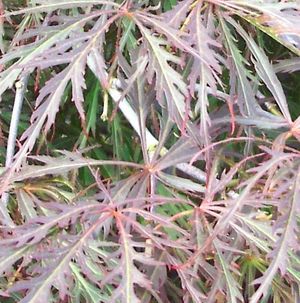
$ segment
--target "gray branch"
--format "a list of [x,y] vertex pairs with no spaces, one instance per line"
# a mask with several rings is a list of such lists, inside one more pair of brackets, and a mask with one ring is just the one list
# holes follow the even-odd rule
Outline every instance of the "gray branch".
[[[16,83],[16,91],[13,109],[10,125],[7,146],[6,157],[5,168],[8,169],[12,164],[15,152],[15,148],[18,128],[20,117],[22,107],[25,93],[27,88],[28,79],[29,75],[27,74],[22,76],[20,80]],[[14,224],[8,213],[7,206],[9,200],[9,196],[8,192],[3,192],[1,200],[0,212],[2,219],[3,223],[8,225],[13,226]]]

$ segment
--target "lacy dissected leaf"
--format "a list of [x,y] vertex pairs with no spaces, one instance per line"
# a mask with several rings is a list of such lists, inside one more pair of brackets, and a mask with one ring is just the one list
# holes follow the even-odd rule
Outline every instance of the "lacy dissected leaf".
[[[27,290],[26,296],[19,302],[36,302],[38,303],[52,300],[53,294],[51,288],[54,287],[59,291],[59,298],[63,300],[67,295],[69,296],[73,283],[73,279],[77,279],[77,283],[83,283],[83,277],[77,274],[77,276],[73,274],[69,264],[71,260],[76,260],[82,257],[85,243],[92,235],[95,229],[100,227],[110,215],[108,214],[101,217],[94,223],[86,225],[87,229],[80,234],[74,236],[70,234],[67,235],[63,232],[56,238],[51,239],[50,231],[55,231],[54,227],[62,229],[75,224],[81,215],[83,219],[85,213],[97,210],[101,211],[98,203],[91,204],[83,203],[85,204],[66,207],[62,205],[55,204],[51,205],[61,212],[56,215],[36,218],[29,224],[25,224],[12,230],[9,237],[1,240],[6,245],[5,254],[9,253],[11,247],[15,247],[14,261],[17,257],[21,257],[18,252],[21,250],[26,251],[34,245],[37,245],[35,251],[31,253],[30,259],[36,261],[27,268],[27,273],[33,276],[25,281],[19,281],[9,288],[9,292],[14,292],[22,290]],[[24,268],[29,262],[23,262]],[[44,241],[47,237],[50,242]],[[24,248],[18,249],[19,246]],[[47,245],[51,242],[51,246]]]
[[103,294],[98,287],[88,281],[81,272],[80,268],[75,264],[75,263],[71,262],[69,264],[71,268],[75,278],[75,284],[73,292],[73,298],[74,303],[76,302],[80,303],[80,299],[81,295],[86,298],[87,298],[88,302],[95,303],[108,301],[109,300],[109,296],[107,294]]
[[162,14],[162,19],[163,17],[164,21],[170,25],[175,28],[179,28],[186,19],[188,13],[190,9],[190,7],[193,1],[191,0],[187,0],[189,1],[182,1],[177,4],[173,9]]
[[[72,85],[72,98],[76,106],[84,126],[85,124],[85,117],[82,103],[84,102],[83,91],[85,87],[85,81],[84,76],[87,63],[92,66],[96,76],[98,76],[101,83],[106,85],[104,60],[97,60],[101,55],[101,45],[99,45],[99,41],[103,42],[103,37],[109,26],[118,18],[118,14],[106,20],[106,13],[112,13],[104,10],[98,10],[78,19],[63,18],[53,21],[62,22],[62,26],[53,34],[47,35],[48,31],[45,29],[45,41],[29,53],[24,56],[20,54],[21,58],[13,65],[8,70],[4,71],[4,77],[0,76],[3,89],[1,93],[10,86],[24,69],[28,72],[37,67],[44,68],[67,62],[68,66],[49,80],[42,88],[36,102],[36,108],[31,117],[31,125],[22,135],[20,140],[24,142],[16,156],[16,159],[7,174],[7,178],[3,184],[8,185],[9,179],[15,170],[19,169],[22,164],[27,153],[32,150],[37,139],[43,127],[46,133],[53,124],[63,96],[70,81]],[[92,19],[100,16],[93,28],[86,33],[83,30],[83,26]],[[60,44],[63,39],[67,40]],[[74,31],[77,33],[73,35]]]
[[70,222],[74,222],[78,216],[83,214],[86,211],[90,211],[99,207],[95,202],[94,204],[84,205],[79,205],[75,207],[59,205],[56,205],[60,213],[56,214],[47,216],[40,216],[35,218],[21,226],[11,230],[7,230],[11,235],[0,240],[1,245],[20,247],[26,245],[30,245],[35,244],[39,242],[46,237],[50,229],[55,226],[59,226],[61,227],[68,226]]
[[[12,59],[19,58],[19,60],[7,69],[0,73],[0,95],[2,95],[4,91],[11,87],[28,63],[32,64],[39,56],[43,56],[45,51],[49,50],[51,47],[56,46],[59,52],[60,43],[72,35],[72,33],[76,31],[81,29],[85,24],[85,23],[98,16],[101,15],[101,12],[90,14],[81,19],[74,18],[71,23],[68,19],[66,22],[63,18],[59,27],[54,26],[53,29],[51,26],[43,28],[45,33],[35,32],[35,37],[38,33],[39,39],[33,46],[30,44],[25,46],[21,46],[15,49],[13,56],[9,53],[4,56],[1,60],[4,64],[5,63],[12,60]],[[57,56],[56,60],[62,58],[61,56]],[[49,59],[53,60],[53,52],[52,55]],[[71,47],[68,44],[64,47]],[[18,38],[22,41],[22,36]],[[67,49],[62,48],[62,52]],[[64,58],[62,62],[67,62]],[[56,61],[52,61],[54,66]],[[85,39],[84,33],[82,38]],[[25,35],[24,39],[28,38]],[[69,60],[73,58],[68,58]],[[32,68],[35,66],[33,64]]]
[[237,30],[242,37],[243,37],[247,44],[255,59],[253,59],[254,65],[258,75],[264,82],[274,97],[283,115],[290,124],[291,119],[287,103],[287,101],[280,82],[277,77],[275,72],[272,66],[263,50],[255,43],[254,39],[249,36],[242,27],[237,24],[234,20],[230,18],[229,21]]
[[[206,302],[207,297],[203,293],[200,288],[194,285],[196,284],[194,281],[195,274],[191,271],[187,270],[183,270],[178,267],[177,272],[180,278],[182,285],[183,288],[187,291],[184,297],[184,302],[188,302],[192,297],[193,302],[200,303]],[[172,264],[176,267],[178,266],[176,258],[172,256],[168,255],[168,258],[171,264]]]
[[[187,29],[189,33],[189,41],[197,50],[203,60],[201,60],[194,58],[190,73],[188,77],[190,82],[189,87],[192,95],[197,92],[198,100],[195,107],[195,111],[196,113],[200,112],[200,135],[203,139],[205,146],[209,145],[210,139],[209,128],[211,124],[210,117],[208,113],[208,108],[209,104],[207,86],[211,88],[213,92],[216,91],[217,73],[221,73],[221,68],[217,59],[217,55],[214,49],[220,46],[213,37],[214,31],[213,33],[214,28],[211,24],[213,20],[208,21],[211,22],[206,25],[202,13],[201,15],[202,3],[199,3],[189,15],[190,21],[187,26]],[[196,84],[199,80],[199,84],[197,87]],[[205,64],[206,61],[209,65]]]
[[64,155],[60,157],[40,156],[33,156],[30,158],[40,162],[44,165],[32,165],[26,164],[22,167],[20,171],[14,173],[9,175],[5,174],[2,175],[0,181],[1,186],[1,190],[5,190],[8,176],[10,185],[15,182],[21,181],[32,178],[37,178],[39,177],[53,174],[56,175],[62,174],[70,171],[76,169],[83,167],[103,165],[121,165],[130,166],[140,168],[143,166],[135,163],[118,161],[110,160],[98,160],[86,158],[78,153],[74,153],[66,151],[60,151]]
[[279,234],[278,240],[276,242],[273,249],[269,254],[269,256],[272,260],[268,268],[261,278],[257,279],[256,282],[260,284],[259,287],[255,293],[251,298],[251,303],[259,302],[261,295],[265,296],[266,295],[275,275],[277,274],[278,269],[280,269],[282,275],[286,274],[287,269],[289,264],[289,249],[298,249],[299,244],[297,240],[298,236],[297,231],[298,231],[297,220],[296,218],[300,211],[299,201],[300,197],[299,183],[300,181],[300,170],[298,169],[295,178],[294,183],[292,187],[292,192],[289,199],[289,204],[285,210],[283,210],[283,214],[277,219],[274,229],[276,234]]
[[213,1],[246,19],[246,20],[266,33],[299,55],[300,53],[300,34],[299,30],[300,26],[300,4],[296,1],[280,1],[276,0],[272,1],[261,1],[257,0],[245,1],[232,1],[216,0],[218,1]]
[[239,96],[238,100],[238,104],[242,115],[250,116],[256,116],[257,112],[258,105],[255,99],[255,93],[250,81],[249,82],[248,78],[253,79],[253,76],[250,71],[244,66],[248,64],[246,60],[242,55],[236,44],[233,36],[224,19],[220,16],[220,21],[224,35],[225,40],[232,58],[232,62],[234,66],[231,66],[235,69],[237,76],[237,90],[236,94]]
[[187,111],[185,100],[188,95],[188,91],[186,83],[183,80],[182,75],[173,68],[170,63],[182,65],[182,59],[165,50],[168,44],[166,40],[162,38],[154,36],[148,29],[141,25],[138,25],[144,37],[144,46],[148,53],[149,59],[149,63],[147,69],[147,74],[146,76],[149,82],[153,81],[155,74],[155,87],[157,99],[162,107],[168,108],[169,114],[180,127],[186,119]]
[[[31,118],[32,124],[22,136],[20,140],[25,140],[25,142],[17,156],[18,161],[22,160],[25,154],[32,149],[37,137],[46,120],[45,128],[45,132],[47,132],[55,121],[55,116],[58,111],[61,99],[70,80],[72,84],[72,97],[83,122],[85,118],[82,104],[84,99],[82,90],[85,88],[85,83],[84,76],[87,57],[97,41],[97,39],[104,35],[106,28],[114,21],[113,17],[109,22],[93,35],[93,37],[80,47],[76,46],[76,52],[68,59],[70,63],[68,67],[48,81],[45,86],[41,89],[39,97],[37,99],[37,108]],[[38,58],[35,60],[37,61],[36,66],[43,68],[43,64],[47,64],[47,54],[42,54],[43,62],[39,64]],[[52,49],[50,54],[51,58],[55,57],[55,53]],[[14,165],[17,169],[19,162],[15,162]],[[58,52],[62,51],[59,46]]]
[[116,7],[120,7],[120,5],[111,1],[99,0],[51,0],[51,3],[47,0],[30,0],[31,7],[30,7],[7,13],[6,12],[6,16],[9,16],[22,14],[37,13],[51,12],[60,9],[70,9],[79,7],[83,9],[85,9],[94,5],[108,5]]
[[197,50],[202,60],[194,58],[192,67],[188,77],[190,81],[190,88],[192,93],[194,93],[196,81],[200,79],[200,84],[203,82],[210,86],[212,93],[216,90],[217,81],[219,81],[217,74],[221,74],[220,56],[217,52],[221,45],[216,39],[215,35],[216,31],[214,25],[214,15],[209,11],[209,18],[206,18],[204,14],[202,14],[203,7],[201,3],[195,6],[189,15],[188,23],[185,27],[189,34],[187,39],[192,46]]
[[82,235],[74,244],[69,246],[68,250],[64,250],[55,256],[52,256],[52,259],[49,263],[48,268],[43,270],[43,274],[38,277],[28,281],[24,282],[16,283],[9,291],[15,291],[23,289],[28,289],[26,296],[19,302],[29,302],[33,303],[34,302],[39,303],[51,300],[51,287],[53,286],[59,290],[59,295],[60,299],[64,299],[69,294],[69,290],[70,286],[66,284],[66,280],[71,282],[71,270],[69,264],[72,258],[74,258],[78,252],[81,248],[84,242],[86,237],[90,236],[90,231]]
[[224,274],[225,283],[227,290],[227,300],[230,302],[236,303],[240,301],[243,301],[243,297],[241,293],[240,287],[237,282],[232,273],[228,261],[226,261],[225,257],[220,250],[216,247],[220,261]]
[[[164,269],[165,263],[155,256],[160,256],[162,252],[171,249],[186,249],[186,237],[188,237],[188,233],[173,222],[166,216],[147,211],[140,208],[129,207],[122,210],[122,214],[118,212],[115,216],[119,232],[121,249],[114,255],[121,262],[121,266],[114,268],[102,283],[106,283],[117,279],[119,285],[113,294],[111,300],[113,301],[118,298],[125,302],[129,302],[129,300],[138,300],[136,290],[138,285],[144,288],[146,292],[153,295],[156,299],[157,294],[148,280],[140,271],[141,268],[161,267],[158,278],[161,279],[164,277]],[[149,223],[148,226],[144,226],[133,219],[132,214],[137,214]],[[136,242],[141,237],[145,240]],[[147,270],[147,273],[151,273],[151,270]],[[172,234],[176,240],[172,239]],[[142,266],[137,266],[137,264],[142,264]],[[160,225],[161,229],[157,229]],[[155,281],[150,282],[155,283]]]
[[270,29],[272,34],[276,36],[279,40],[291,45],[295,47],[300,51],[300,34],[299,30],[300,26],[300,4],[296,2],[276,2],[274,3],[265,3],[264,2],[262,6],[261,3],[257,3],[254,7],[259,10],[264,14],[260,15],[262,16],[254,17],[253,20],[263,25],[267,25]]
[[172,46],[178,48],[178,49],[187,53],[198,59],[202,60],[209,66],[208,62],[205,62],[205,58],[202,57],[196,49],[195,50],[186,38],[187,34],[177,29],[172,26],[169,26],[167,22],[163,22],[162,18],[158,17],[155,17],[155,15],[139,11],[134,14],[134,19],[142,33],[144,27],[150,28],[152,31],[157,33],[157,34],[165,36],[171,47]]
[[[110,298],[111,302],[117,302],[120,300],[127,303],[136,302],[140,302],[136,294],[135,287],[138,285],[145,288],[151,288],[149,282],[145,277],[138,269],[134,263],[135,260],[139,261],[143,258],[141,254],[137,253],[134,247],[134,242],[130,239],[131,237],[126,231],[122,221],[120,218],[116,217],[116,221],[120,236],[120,244],[122,249],[117,252],[117,254],[120,258],[120,262],[117,267],[113,269],[113,271],[109,273],[105,279],[106,283],[114,280],[119,281],[119,286],[115,290]],[[121,275],[121,281],[117,278]]]
[[224,209],[224,214],[223,214],[214,228],[212,238],[218,235],[225,228],[229,222],[234,222],[235,220],[234,215],[240,211],[245,202],[246,197],[248,197],[256,183],[270,170],[275,167],[280,163],[296,156],[292,154],[288,154],[280,153],[272,154],[272,150],[264,149],[273,156],[270,160],[266,161],[259,167],[255,169],[255,173],[252,177],[248,179],[246,184],[240,194],[236,196],[235,202],[231,207]]
[[[203,137],[206,144],[209,142],[209,137],[207,129],[207,125],[209,125],[209,117],[206,109],[208,105],[207,94],[204,90],[208,84],[214,89],[216,86],[216,80],[220,81],[217,75],[221,70],[211,46],[218,46],[219,44],[210,37],[202,23],[201,16],[202,4],[197,5],[189,15],[185,21],[181,29],[177,30],[182,21],[185,14],[189,8],[181,3],[174,9],[176,10],[167,13],[163,16],[164,22],[144,14],[136,14],[140,19],[139,21],[149,26],[152,26],[157,32],[166,36],[167,40],[179,50],[190,55],[194,63],[189,76],[190,84],[190,88],[192,95],[195,90],[195,83],[200,76],[200,82],[203,86],[199,86],[199,101],[196,106],[196,110],[200,110],[202,117],[201,121],[200,132]],[[188,116],[188,106],[186,106],[185,113],[183,121],[186,121]],[[188,36],[185,32],[186,23],[188,23]],[[179,19],[178,12],[182,12],[183,17]],[[183,92],[186,97],[187,97],[187,93]],[[170,18],[170,20],[166,20],[166,18]],[[173,28],[175,24],[176,29]],[[178,121],[175,120],[179,126]],[[201,68],[199,70],[199,64]],[[172,27],[169,26],[170,23]]]
[[[285,119],[274,115],[262,109],[258,103],[255,96],[257,92],[254,87],[255,87],[257,82],[250,70],[244,66],[250,64],[245,60],[237,46],[228,26],[227,26],[225,21],[221,16],[220,18],[221,24],[228,47],[232,57],[229,60],[229,64],[235,68],[231,70],[232,83],[231,90],[232,103],[238,97],[236,101],[239,107],[242,117],[237,116],[233,118],[240,123],[248,125],[255,125],[262,128],[269,128],[272,122],[274,128],[275,127],[289,126],[289,112],[286,107],[286,99],[283,93],[281,86],[277,87],[275,84],[278,80],[270,64],[264,56],[258,59],[263,61],[259,65],[264,64],[265,68],[269,68],[272,73],[270,74],[263,74],[263,68],[261,68],[262,72],[262,76],[265,80],[268,86],[275,96],[282,109],[286,114]],[[237,80],[233,79],[237,73]],[[252,83],[249,79],[253,80]],[[257,46],[257,52],[259,49]],[[235,88],[237,85],[237,91]]]

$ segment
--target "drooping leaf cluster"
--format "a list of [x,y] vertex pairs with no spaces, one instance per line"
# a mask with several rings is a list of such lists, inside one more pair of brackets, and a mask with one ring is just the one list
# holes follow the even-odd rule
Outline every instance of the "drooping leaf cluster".
[[5,166],[5,145],[18,89],[25,84],[27,89],[20,118],[16,154],[11,165],[1,168],[0,191],[2,195],[10,194],[8,203],[2,200],[0,211],[0,287],[0,301],[29,303],[60,302],[144,302],[293,302],[299,300],[300,279],[299,238],[300,191],[300,137],[299,98],[289,81],[300,82],[300,5],[298,1],[184,0],[180,1],[32,0],[27,4],[5,3],[1,9],[0,30],[0,76],[1,160]]

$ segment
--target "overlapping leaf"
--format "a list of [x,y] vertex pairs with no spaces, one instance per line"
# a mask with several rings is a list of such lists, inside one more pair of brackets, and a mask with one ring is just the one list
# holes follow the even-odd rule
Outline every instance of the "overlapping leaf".
[[[299,54],[299,5],[296,1],[220,0],[198,1],[183,0],[162,15],[160,7],[150,7],[148,2],[125,2],[121,4],[99,0],[32,0],[28,8],[5,14],[16,21],[21,13],[27,16],[12,41],[10,49],[0,60],[5,66],[0,75],[0,92],[8,109],[11,105],[10,93],[5,92],[25,73],[30,75],[30,88],[41,86],[36,101],[28,94],[28,103],[33,109],[30,125],[22,136],[13,167],[1,176],[1,193],[10,190],[11,196],[7,209],[16,227],[1,226],[0,253],[1,293],[4,299],[26,302],[68,301],[73,302],[190,302],[256,302],[281,298],[287,302],[298,297],[292,293],[294,285],[300,285],[298,249],[299,182],[298,119],[291,121],[289,105],[279,72],[293,73],[299,69],[298,59],[286,51],[282,54],[268,52],[263,41],[270,41],[258,29],[286,47],[295,54]],[[52,156],[28,156],[42,132],[52,129],[63,102],[73,101],[74,111],[65,106],[51,144],[48,148]],[[64,141],[72,133],[86,135],[83,146],[97,144],[96,148],[75,152],[54,150],[58,139]],[[116,120],[97,120],[102,96],[104,102],[112,100],[119,105],[121,115],[107,103],[106,119],[111,109]],[[117,127],[126,129],[126,138],[110,139]],[[245,272],[245,260],[255,265],[247,275],[248,281],[239,276]],[[118,166],[118,173],[101,174],[104,166]],[[243,151],[247,139],[252,145],[251,156],[245,157]],[[3,106],[0,113],[5,123],[0,135],[5,137],[7,117]],[[273,97],[278,109],[268,108],[268,93]],[[92,117],[85,134],[85,108]],[[65,122],[71,116],[74,130],[65,129]],[[67,183],[52,182],[61,174]],[[93,94],[99,102],[85,102]],[[82,127],[74,125],[80,116]],[[231,138],[221,141],[231,130]],[[64,147],[69,150],[76,149],[76,145]],[[259,147],[257,142],[274,148]],[[254,286],[244,289],[245,282]],[[91,92],[85,96],[86,86]],[[132,162],[121,161],[122,156]]]

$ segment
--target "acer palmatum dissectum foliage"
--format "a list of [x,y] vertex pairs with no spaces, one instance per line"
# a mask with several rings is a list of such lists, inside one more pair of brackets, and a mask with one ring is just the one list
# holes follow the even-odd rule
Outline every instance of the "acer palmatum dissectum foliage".
[[[295,73],[299,70],[300,38],[300,5],[295,1],[196,1],[184,0],[180,2],[63,0],[31,0],[26,7],[15,8],[16,3],[7,4],[5,14],[0,17],[4,20],[0,79],[1,113],[11,111],[13,86],[23,75],[29,75],[28,91],[22,113],[16,154],[12,165],[2,170],[0,193],[10,193],[10,203],[1,205],[0,274],[1,302],[293,302],[299,300],[299,179],[299,120],[291,110],[279,73]],[[268,50],[270,46],[281,49],[280,57]],[[10,120],[1,114],[4,123]]]

